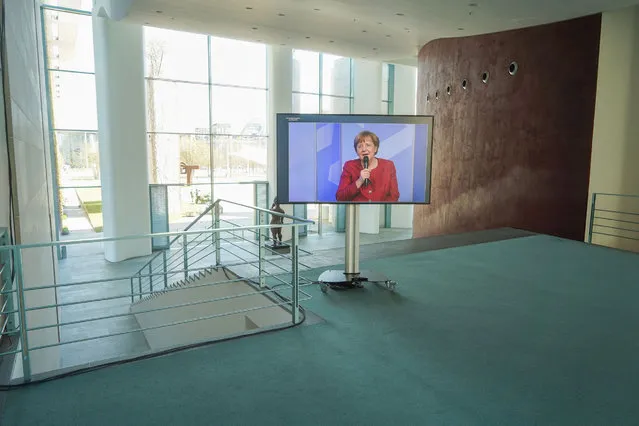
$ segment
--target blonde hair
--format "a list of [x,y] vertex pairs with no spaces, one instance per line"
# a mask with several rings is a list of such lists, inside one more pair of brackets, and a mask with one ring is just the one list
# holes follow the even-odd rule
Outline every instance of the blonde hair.
[[364,130],[357,134],[354,139],[354,148],[357,153],[357,147],[361,141],[367,137],[370,137],[376,149],[376,153],[379,149],[380,141],[378,136],[374,133],[370,131],[366,130]]

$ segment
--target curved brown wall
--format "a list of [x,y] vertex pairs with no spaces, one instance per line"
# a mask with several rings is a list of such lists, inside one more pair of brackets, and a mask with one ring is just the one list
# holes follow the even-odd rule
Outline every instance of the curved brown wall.
[[[555,24],[493,34],[462,38],[436,40],[424,46],[419,54],[418,114],[434,115],[433,166],[431,205],[415,207],[414,237],[463,232],[501,227],[512,227],[579,240],[583,239],[586,217],[597,73],[598,52],[601,17],[597,15]],[[520,67],[514,76],[509,75],[508,66],[514,60]],[[490,72],[488,84],[481,83],[481,73]],[[463,79],[468,79],[467,90],[460,87]],[[439,99],[435,99],[435,91],[439,91]],[[451,95],[445,92],[450,85]]]

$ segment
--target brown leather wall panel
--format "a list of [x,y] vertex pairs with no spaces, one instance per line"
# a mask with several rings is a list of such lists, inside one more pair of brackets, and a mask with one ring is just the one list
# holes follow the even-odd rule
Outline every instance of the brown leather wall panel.
[[[586,218],[598,61],[601,15],[597,15],[564,22],[499,33],[469,37],[437,40],[424,45],[419,55],[417,112],[434,116],[431,205],[415,206],[414,237],[420,237],[505,227],[512,227],[579,240],[583,240]],[[518,65],[517,73],[510,75],[509,66],[514,60]],[[488,83],[482,83],[483,72],[489,72]],[[467,81],[466,89],[461,88],[463,79]]]

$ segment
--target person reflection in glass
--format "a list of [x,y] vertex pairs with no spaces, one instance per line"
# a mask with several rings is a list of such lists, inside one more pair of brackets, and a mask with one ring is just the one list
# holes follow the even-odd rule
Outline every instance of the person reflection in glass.
[[358,158],[345,162],[336,194],[336,201],[357,202],[397,202],[400,196],[399,192],[395,164],[390,160],[377,158],[380,142],[379,137],[373,132],[365,130],[357,134],[354,140],[354,148]]

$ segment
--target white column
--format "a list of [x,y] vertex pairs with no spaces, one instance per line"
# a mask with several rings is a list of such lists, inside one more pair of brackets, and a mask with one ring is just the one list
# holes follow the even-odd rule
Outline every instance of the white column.
[[[639,169],[636,165],[636,160],[639,156],[639,85],[637,78],[639,65],[639,6],[602,13],[602,18],[599,51],[598,71],[588,201],[585,237],[588,238],[591,210],[592,193],[606,193],[630,195],[639,193]],[[636,241],[615,236],[621,234],[609,228],[604,233],[609,235],[593,235],[593,243],[629,250],[639,250],[639,245]],[[633,212],[639,207],[636,199],[615,197],[600,197],[597,202],[597,208]],[[603,222],[597,222],[608,226],[625,228],[621,223],[609,221]]]
[[[382,114],[382,63],[380,62],[361,60],[358,59],[353,61],[354,83],[354,108],[353,112],[357,114]],[[380,227],[380,217],[381,205],[361,205],[359,223],[361,233],[374,234],[378,234]]]
[[[276,46],[269,46],[268,53],[269,99],[269,112],[270,116],[269,125],[269,133],[267,151],[267,176],[269,184],[269,206],[273,201],[277,194],[277,140],[276,113],[288,113],[292,112],[292,101],[293,57],[291,48]],[[287,241],[291,239],[291,232],[292,228],[286,227],[282,229],[282,235],[283,241]],[[282,205],[283,210],[288,214],[293,215],[293,205]]]
[[[417,72],[417,68],[403,65],[395,65],[394,94],[394,115],[416,115]],[[411,229],[413,226],[413,217],[414,205],[394,205],[391,209],[391,228],[404,228]]]
[[[109,238],[140,234],[150,233],[148,162],[147,151],[144,77],[143,26],[118,22],[94,15],[93,24],[97,102],[104,229],[104,236]],[[116,241],[105,243],[105,259],[115,262],[152,253],[150,239]]]

